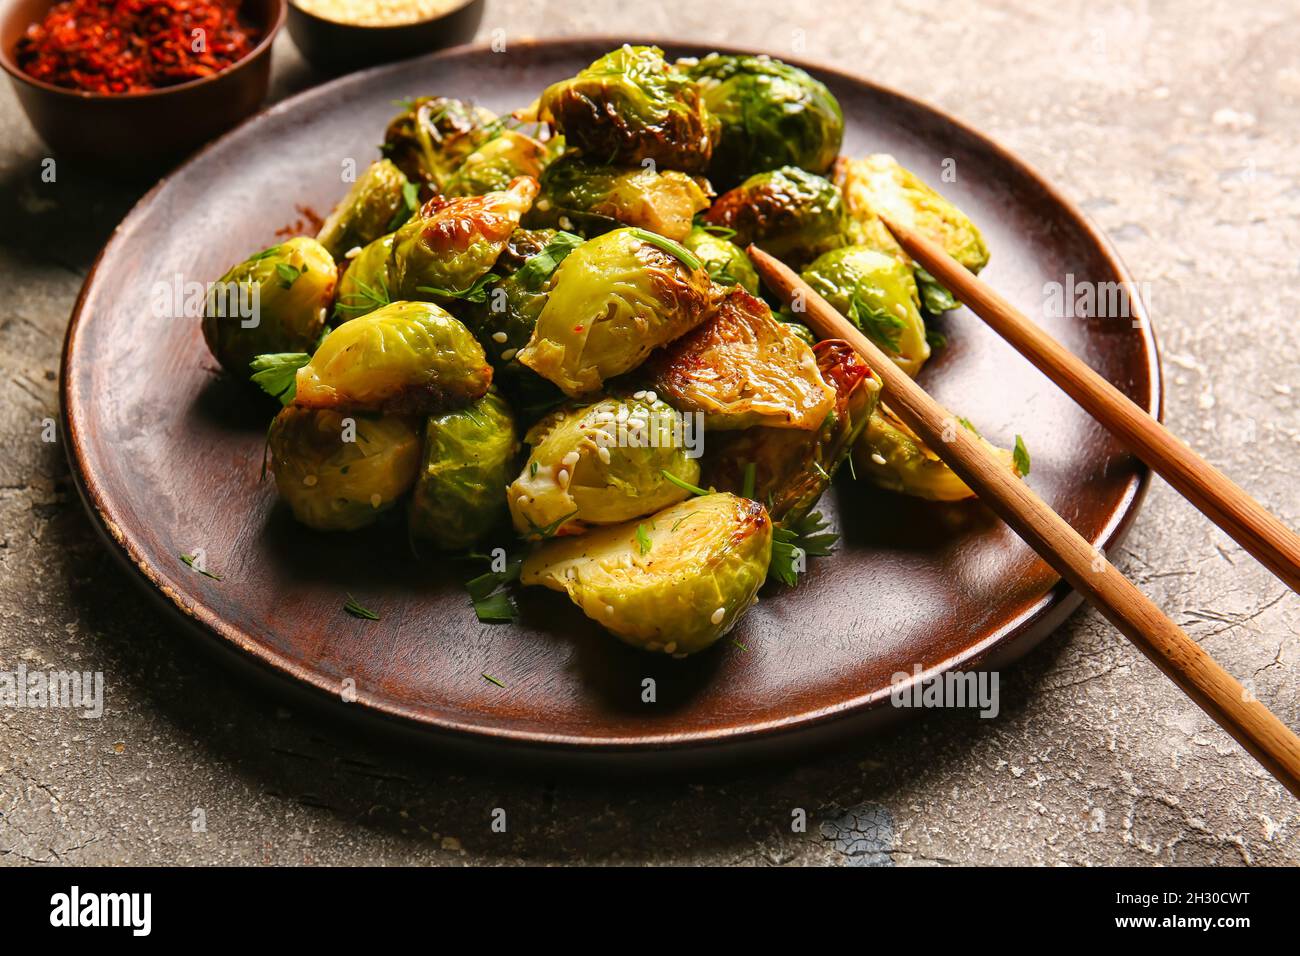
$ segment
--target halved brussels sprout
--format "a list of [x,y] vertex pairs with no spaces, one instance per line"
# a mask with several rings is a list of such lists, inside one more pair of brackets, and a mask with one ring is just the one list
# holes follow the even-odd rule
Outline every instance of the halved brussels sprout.
[[500,493],[509,480],[518,445],[513,414],[504,399],[493,390],[467,407],[430,416],[425,425],[422,464],[410,504],[409,519],[412,536],[428,539],[445,551],[468,548],[506,517],[507,507]]
[[251,376],[249,364],[259,354],[310,351],[321,338],[337,279],[336,266],[328,251],[316,239],[296,237],[257,253],[231,269],[209,289],[202,324],[203,337],[213,355],[229,373],[245,381]]
[[696,83],[667,64],[658,47],[624,45],[597,60],[575,77],[549,86],[532,109],[515,115],[546,122],[564,135],[569,146],[580,150],[593,161],[630,165],[649,159],[662,168],[702,173],[710,161],[715,123],[705,107]]
[[483,302],[466,311],[466,321],[483,346],[494,369],[494,382],[507,392],[522,414],[537,408],[553,408],[565,398],[556,386],[516,359],[518,352],[527,344],[546,301],[550,278],[560,262],[584,241],[580,237],[552,230],[520,230],[513,233],[495,269],[509,274],[489,289]]
[[753,243],[797,270],[823,253],[846,244],[848,223],[839,189],[827,179],[799,168],[787,166],[773,171],[756,174],[718,198],[703,219],[710,225],[729,228],[735,232],[735,242],[744,248]]
[[344,322],[361,316],[389,304],[391,287],[388,272],[388,263],[396,234],[390,233],[372,241],[362,248],[361,252],[349,261],[338,282],[334,306],[334,318],[336,322]]
[[595,236],[624,225],[641,227],[676,240],[683,240],[690,231],[694,214],[709,207],[709,198],[704,187],[693,177],[678,171],[658,171],[649,166],[609,166],[587,163],[570,153],[550,165],[541,177],[541,192],[528,217],[531,226],[554,226],[586,236]]
[[506,491],[516,530],[534,538],[579,533],[588,525],[614,523],[649,514],[690,494],[666,475],[691,485],[700,477],[699,463],[689,455],[687,425],[674,409],[662,401],[608,398],[590,405],[559,410],[540,420],[525,437],[532,449],[524,469]]
[[801,69],[764,55],[742,56],[713,53],[697,61],[679,61],[678,67],[700,84],[706,106],[721,124],[709,170],[710,179],[721,188],[730,188],[751,175],[785,166],[799,167],[819,174],[827,172],[834,162],[843,140],[844,122],[840,106],[826,86]]
[[[929,500],[951,502],[973,497],[975,493],[900,419],[882,403],[872,415],[867,428],[853,449],[854,472],[884,489]],[[1012,451],[996,447],[970,428],[978,441],[1013,473],[1019,475]]]
[[897,259],[861,246],[849,246],[826,253],[803,271],[802,278],[830,304],[856,325],[906,372],[914,378],[930,355],[924,321],[919,311],[918,293],[911,269]]
[[570,407],[548,415],[531,428],[525,440],[533,447],[524,469],[506,493],[517,531],[535,537],[581,533],[588,525],[615,523],[652,512],[689,494],[685,488],[667,475],[691,485],[699,476],[699,464],[690,456],[688,423],[664,402],[613,398],[582,407]]
[[[988,262],[989,252],[977,227],[964,213],[887,154],[874,154],[858,160],[842,159],[836,165],[835,176],[844,196],[856,241],[896,256],[911,265],[910,259],[877,217],[881,213],[937,242],[957,261],[974,273],[978,273]],[[926,311],[936,314],[959,306],[954,297],[920,266],[916,266],[916,279]]]
[[599,529],[584,536],[549,542],[524,559],[520,579],[524,585],[540,585],[567,593],[586,615],[626,643],[642,649],[681,657],[703,650],[730,631],[755,601],[771,560],[772,522],[760,503],[728,494],[711,494],[690,499],[660,511],[651,518]]
[[696,225],[681,243],[701,260],[708,275],[715,282],[724,286],[739,286],[755,296],[760,295],[760,281],[757,272],[745,251],[716,231],[719,227],[705,227]]
[[706,317],[715,299],[714,286],[697,258],[670,240],[633,228],[622,228],[586,242],[568,255],[552,275],[552,286],[527,346],[518,353],[518,359],[574,397],[597,390],[606,379],[635,368],[657,347],[683,335]]
[[507,189],[513,179],[522,176],[536,178],[540,177],[550,158],[547,144],[516,130],[501,129],[466,157],[454,173],[447,178],[443,192],[448,197],[473,196]]
[[511,182],[508,189],[483,195],[452,198],[434,197],[396,233],[388,264],[394,298],[411,299],[455,299],[471,292],[477,282],[490,270],[537,193],[537,181],[529,177],[519,177]]
[[464,159],[490,137],[496,128],[496,116],[491,111],[454,99],[442,97],[421,97],[410,101],[405,110],[389,122],[381,149],[383,156],[389,159],[414,183],[426,184],[435,193],[441,191],[445,182]]
[[703,413],[707,429],[740,429],[755,425],[806,430],[817,429],[835,404],[836,393],[821,377],[813,350],[773,316],[767,305],[737,286],[727,295],[710,319],[653,355],[645,368],[656,391],[680,411]]
[[396,228],[399,223],[394,220],[408,210],[407,196],[409,183],[405,175],[389,160],[381,159],[370,165],[326,219],[316,237],[335,259],[342,259],[346,253],[355,247],[363,247]]
[[371,524],[413,485],[419,465],[420,439],[414,423],[405,417],[361,415],[351,417],[334,410],[291,407],[282,408],[270,427],[268,441],[271,466],[280,495],[287,501],[298,521],[318,530],[354,530]]
[[705,479],[717,489],[743,493],[752,467],[753,497],[765,503],[774,521],[781,523],[797,522],[810,512],[866,427],[878,400],[881,385],[850,345],[842,340],[823,340],[813,347],[823,379],[836,391],[836,405],[814,432],[764,427],[749,428],[721,442],[711,442],[706,458]]
[[465,326],[440,307],[432,303],[400,301],[338,326],[324,338],[309,362],[297,372],[295,402],[298,406],[420,413],[467,404],[487,393],[493,374],[479,343]]

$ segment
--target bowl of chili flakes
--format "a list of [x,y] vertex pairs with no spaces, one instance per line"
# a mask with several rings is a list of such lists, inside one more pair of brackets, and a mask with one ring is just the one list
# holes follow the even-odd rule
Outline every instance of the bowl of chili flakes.
[[0,21],[0,66],[9,74],[19,101],[36,131],[57,156],[86,161],[117,172],[146,173],[176,161],[258,110],[269,86],[271,45],[285,18],[284,0],[18,0],[6,6]]

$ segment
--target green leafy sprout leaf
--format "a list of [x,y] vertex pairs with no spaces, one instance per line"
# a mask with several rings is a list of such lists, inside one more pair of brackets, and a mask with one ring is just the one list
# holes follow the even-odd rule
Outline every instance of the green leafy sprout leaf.
[[311,357],[308,353],[295,352],[293,353],[268,353],[257,356],[250,362],[251,380],[268,394],[277,399],[285,406],[293,402],[296,392],[296,372],[308,363]]
[[818,512],[813,512],[799,520],[774,529],[771,562],[769,568],[769,576],[774,576],[788,587],[794,587],[798,584],[800,569],[806,557],[821,557],[830,556],[840,535],[825,530],[828,524]]

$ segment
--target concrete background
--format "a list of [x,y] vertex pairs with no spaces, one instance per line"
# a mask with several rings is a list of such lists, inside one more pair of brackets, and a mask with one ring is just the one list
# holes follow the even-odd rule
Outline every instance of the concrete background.
[[[1003,679],[1002,716],[993,721],[943,714],[912,721],[825,758],[722,780],[620,786],[510,775],[506,766],[472,771],[333,726],[233,677],[168,629],[95,538],[71,484],[61,446],[40,441],[41,420],[57,416],[57,368],[65,323],[92,256],[139,193],[94,179],[62,184],[54,199],[38,178],[44,154],[6,83],[0,106],[0,668],[103,670],[108,708],[100,721],[61,711],[0,710],[0,863],[374,863],[1059,864],[1300,864],[1298,805],[1092,611],[1081,612]],[[1168,424],[1294,526],[1300,523],[1300,372],[1300,59],[1300,3],[1195,2],[822,2],[802,10],[780,3],[589,4],[491,0],[482,30],[504,29],[508,37],[585,32],[655,34],[737,43],[840,65],[938,104],[984,130],[1037,166],[1096,218],[1148,290],[1166,364]],[[1158,480],[1117,564],[1292,727],[1300,726],[1300,601]],[[316,82],[284,34],[275,55],[276,97]],[[507,834],[489,828],[494,807],[508,810]],[[790,832],[793,809],[807,811],[807,833]]]

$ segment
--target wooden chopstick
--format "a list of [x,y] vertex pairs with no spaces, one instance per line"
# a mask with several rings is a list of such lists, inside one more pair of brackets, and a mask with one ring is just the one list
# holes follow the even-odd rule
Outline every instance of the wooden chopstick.
[[880,217],[908,253],[982,319],[1194,505],[1294,591],[1300,592],[1300,537],[1235,483],[1191,450],[1160,423],[946,253],[939,245],[900,223]]
[[752,245],[747,250],[767,284],[787,303],[801,297],[804,308],[799,314],[822,337],[846,339],[864,358],[881,381],[892,410],[1055,570],[1086,598],[1194,701],[1248,751],[1295,796],[1300,797],[1300,739],[1259,702],[1022,481],[984,449],[976,439],[862,333],[783,263]]

